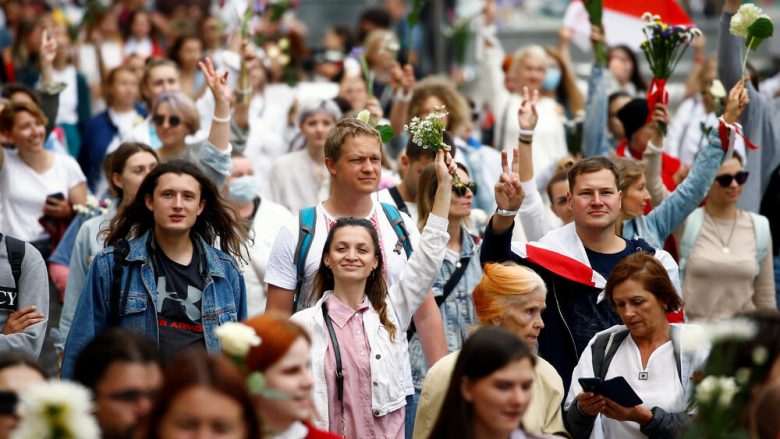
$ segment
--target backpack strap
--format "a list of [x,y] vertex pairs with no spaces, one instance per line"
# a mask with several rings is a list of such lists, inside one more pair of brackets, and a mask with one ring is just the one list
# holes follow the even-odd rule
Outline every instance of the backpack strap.
[[604,378],[614,356],[616,352],[629,333],[628,329],[623,329],[618,331],[600,335],[594,342],[591,347],[592,357],[592,364],[595,377]]
[[409,238],[409,234],[407,230],[402,216],[396,207],[387,203],[381,203],[384,212],[391,224],[398,238],[398,242],[393,250],[400,254],[401,246],[404,249],[407,259],[410,257],[413,250],[411,242]]
[[4,234],[6,241],[6,247],[8,258],[17,292],[18,294],[20,291],[19,284],[22,271],[22,265],[25,254],[25,242],[13,237]]
[[682,238],[679,243],[679,263],[680,279],[681,283],[685,281],[684,271],[687,263],[687,259],[694,246],[697,237],[698,237],[704,218],[704,209],[700,207],[692,212],[687,218]]
[[300,299],[300,295],[305,276],[305,262],[312,243],[316,227],[316,207],[310,206],[299,211],[299,232],[298,239],[294,256],[294,261],[296,268],[296,284],[294,292],[292,312],[294,314],[297,310]]
[[130,282],[126,281],[124,296],[122,292],[122,279],[124,268],[127,264],[127,257],[129,253],[129,244],[127,240],[123,239],[114,244],[113,257],[114,266],[112,272],[112,277],[110,303],[110,314],[108,320],[109,327],[119,326],[120,321],[121,309],[124,302],[123,298],[126,298]]
[[761,263],[767,255],[768,251],[768,243],[770,235],[770,227],[768,219],[764,216],[752,212],[748,212],[750,215],[752,220],[755,238],[756,248],[757,253],[755,278],[759,276]]
[[409,215],[410,214],[407,206],[401,195],[396,185],[392,187],[388,188],[388,191],[399,210]]

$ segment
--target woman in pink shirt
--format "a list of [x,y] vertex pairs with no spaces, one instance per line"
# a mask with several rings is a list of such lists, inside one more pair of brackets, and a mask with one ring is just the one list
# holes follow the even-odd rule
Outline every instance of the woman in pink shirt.
[[315,425],[348,438],[404,438],[404,408],[407,396],[404,386],[404,374],[410,367],[406,344],[402,342],[413,315],[434,283],[443,260],[448,237],[447,222],[452,186],[449,173],[456,169],[451,159],[449,169],[445,162],[445,152],[439,151],[436,158],[436,173],[439,183],[432,211],[418,244],[407,264],[400,282],[388,289],[382,275],[383,256],[376,231],[371,222],[363,219],[345,218],[337,220],[327,237],[319,270],[315,278],[315,290],[322,296],[314,307],[296,313],[292,318],[309,330],[312,340],[312,369],[314,376],[314,399],[320,418]]

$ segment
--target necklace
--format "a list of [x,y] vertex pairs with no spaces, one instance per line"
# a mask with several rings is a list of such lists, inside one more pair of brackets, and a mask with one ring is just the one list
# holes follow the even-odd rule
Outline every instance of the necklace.
[[707,214],[707,216],[711,221],[714,227],[719,241],[722,247],[721,250],[723,254],[730,254],[730,244],[734,234],[735,228],[739,213],[739,208],[735,212],[734,219],[732,223],[730,232],[726,241],[723,240],[718,224],[715,222],[714,218]]

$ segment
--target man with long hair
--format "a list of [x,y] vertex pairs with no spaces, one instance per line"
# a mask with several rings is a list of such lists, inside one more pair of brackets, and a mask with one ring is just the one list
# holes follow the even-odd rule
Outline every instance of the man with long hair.
[[[72,375],[75,358],[97,333],[109,326],[119,326],[139,332],[156,341],[162,357],[168,361],[185,348],[201,346],[213,354],[221,349],[214,332],[218,326],[227,322],[243,320],[246,316],[246,294],[244,281],[234,257],[242,258],[242,248],[247,233],[233,209],[228,206],[213,183],[195,164],[176,159],[158,166],[144,179],[134,201],[114,217],[106,238],[107,247],[95,256],[73,320],[78,330],[70,332],[65,347],[62,374],[66,379]],[[220,249],[214,247],[218,236]]]

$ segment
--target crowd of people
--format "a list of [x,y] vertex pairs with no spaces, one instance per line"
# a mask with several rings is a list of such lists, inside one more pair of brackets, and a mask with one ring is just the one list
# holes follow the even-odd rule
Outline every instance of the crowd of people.
[[[669,84],[670,99],[649,103],[637,47],[609,46],[605,63],[595,56],[586,81],[578,80],[569,52],[570,30],[561,30],[559,48],[527,44],[506,53],[496,31],[496,0],[488,0],[471,27],[479,80],[467,87],[460,71],[448,76],[430,74],[426,11],[417,2],[391,0],[361,13],[356,30],[346,23],[328,27],[320,44],[306,45],[306,25],[296,18],[296,2],[281,0],[194,2],[121,0],[80,2],[0,1],[0,316],[0,438],[345,438],[674,438],[723,437],[780,438],[780,257],[774,235],[780,234],[780,92],[750,66],[742,77],[744,46],[728,27],[742,0],[724,0],[716,53],[708,57],[703,35],[691,42],[693,59],[685,84]],[[413,132],[416,120],[443,125],[440,142],[429,145]],[[604,45],[605,29],[593,25],[591,42]],[[87,398],[58,386],[74,382]],[[82,405],[88,421],[74,421]]]

